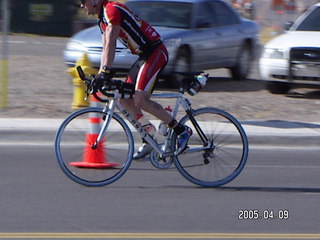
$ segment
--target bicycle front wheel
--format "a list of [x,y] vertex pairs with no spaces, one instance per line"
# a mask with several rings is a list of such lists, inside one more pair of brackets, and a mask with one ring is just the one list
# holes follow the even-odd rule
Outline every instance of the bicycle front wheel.
[[[232,181],[241,172],[245,165],[248,155],[248,142],[247,137],[240,123],[231,115],[221,110],[213,108],[203,108],[194,111],[192,118],[187,115],[180,121],[193,129],[193,134],[190,138],[188,144],[189,148],[183,153],[174,158],[174,162],[179,172],[188,180],[195,184],[206,187],[217,187]],[[176,136],[174,136],[173,142],[176,142]]]
[[108,127],[103,134],[100,143],[96,142],[99,133],[100,133],[102,125],[106,119],[106,115],[101,108],[95,108],[89,107],[75,112],[68,116],[61,125],[57,133],[55,141],[55,147],[56,157],[59,164],[64,173],[72,180],[80,184],[88,186],[101,186],[109,184],[119,179],[127,170],[131,164],[134,146],[133,137],[129,128],[122,118],[114,112]]

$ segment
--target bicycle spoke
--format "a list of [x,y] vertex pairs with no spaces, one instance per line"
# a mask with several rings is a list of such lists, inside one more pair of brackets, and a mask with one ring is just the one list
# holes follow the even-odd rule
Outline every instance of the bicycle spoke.
[[[240,124],[230,115],[222,111],[211,108],[203,108],[195,111],[195,119],[208,140],[206,143],[202,143],[201,138],[195,130],[194,133],[191,137],[188,144],[189,148],[185,153],[181,154],[174,159],[174,161],[180,173],[190,181],[196,184],[203,186],[216,187],[231,181],[240,173],[246,161],[248,153],[248,143],[244,132]],[[184,117],[183,122],[191,128],[192,124],[188,117]]]
[[[69,116],[63,123],[58,132],[56,139],[56,153],[59,164],[65,174],[73,180],[81,184],[89,186],[101,186],[113,182],[123,175],[128,168],[131,162],[131,158],[133,150],[133,142],[132,135],[128,134],[129,129],[127,129],[122,120],[116,115],[111,119],[109,128],[101,135],[100,141],[97,141],[105,114],[102,109],[92,108],[88,108],[77,112]],[[121,131],[115,131],[112,129],[118,129]]]

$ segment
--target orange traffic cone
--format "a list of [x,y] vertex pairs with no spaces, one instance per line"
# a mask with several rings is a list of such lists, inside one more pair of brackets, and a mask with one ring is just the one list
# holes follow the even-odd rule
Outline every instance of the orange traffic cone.
[[[83,152],[83,160],[80,162],[71,162],[70,165],[73,166],[85,168],[110,168],[115,167],[120,165],[117,163],[112,163],[108,162],[106,158],[104,146],[106,139],[102,139],[99,143],[95,148],[92,147],[96,141],[100,131],[101,127],[101,119],[98,115],[93,113],[89,116],[88,121],[89,126],[88,131],[85,138],[85,143],[86,145]],[[95,106],[95,107],[99,105],[99,101],[92,96],[90,102],[90,106]]]

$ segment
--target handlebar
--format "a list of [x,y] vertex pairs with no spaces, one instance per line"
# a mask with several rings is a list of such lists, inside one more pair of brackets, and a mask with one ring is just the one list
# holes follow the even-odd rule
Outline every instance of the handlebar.
[[[86,85],[86,90],[87,98],[91,93],[99,102],[108,102],[108,99],[101,98],[101,94],[107,97],[113,98],[115,96],[114,92],[117,90],[121,98],[132,98],[135,92],[135,85],[130,83],[122,82],[124,81],[112,79],[112,76],[107,80],[101,83],[97,86],[94,81],[95,81],[95,75],[89,75],[89,79],[82,70],[81,66],[77,66],[77,70],[80,78],[83,80]],[[183,93],[190,87],[196,76],[198,76],[204,72],[200,71],[198,72],[174,72],[174,74],[182,75],[183,79],[180,84],[181,84],[179,91]],[[208,77],[208,73],[204,76]]]
[[[124,81],[119,80],[115,80],[111,78],[110,79],[105,81],[97,86],[94,83],[95,79],[95,75],[89,75],[89,78],[87,78],[81,67],[82,66],[77,66],[77,70],[80,78],[83,80],[86,85],[86,90],[87,98],[91,93],[98,101],[103,102],[108,102],[108,100],[106,99],[101,98],[101,94],[105,96],[110,97],[114,97],[114,91],[118,90],[119,93],[121,98],[132,98],[134,94],[135,90],[135,86],[133,84],[122,82]],[[100,95],[99,92],[101,93]]]

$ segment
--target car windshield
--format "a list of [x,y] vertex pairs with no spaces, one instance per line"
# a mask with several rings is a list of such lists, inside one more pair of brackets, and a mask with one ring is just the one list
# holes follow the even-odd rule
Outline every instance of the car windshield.
[[302,23],[298,26],[296,30],[299,31],[320,31],[320,7],[318,7],[305,18]]
[[151,1],[153,2],[145,1],[135,1],[131,2],[128,2],[127,5],[131,10],[141,18],[146,21],[153,26],[159,26],[177,28],[190,28],[191,10],[192,5],[190,3],[172,2],[167,2],[159,1],[161,2]]

